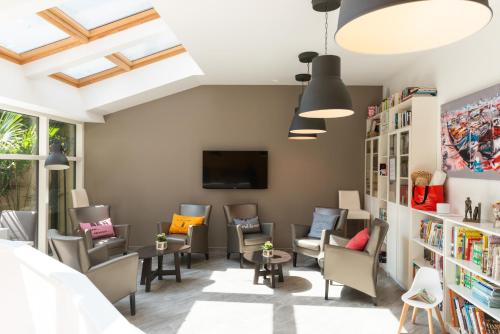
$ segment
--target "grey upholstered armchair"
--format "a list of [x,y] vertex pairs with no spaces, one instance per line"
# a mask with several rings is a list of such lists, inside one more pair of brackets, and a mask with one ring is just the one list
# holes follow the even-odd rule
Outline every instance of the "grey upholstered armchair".
[[28,241],[32,242],[35,247],[37,246],[37,236],[38,218],[36,211],[23,211],[3,210],[0,215],[0,227],[7,228],[8,230],[8,239],[12,240],[23,241]]
[[328,291],[329,283],[332,281],[346,285],[367,294],[371,296],[375,305],[377,296],[376,291],[378,270],[379,266],[379,253],[390,225],[376,218],[371,225],[370,239],[363,252],[344,248],[348,241],[348,239],[333,236],[330,245],[325,245],[324,254],[324,259],[320,257],[319,262],[323,269],[323,273],[325,281],[325,299],[328,299]]
[[92,239],[90,233],[83,233],[86,231],[81,231],[80,227],[80,223],[92,223],[104,220],[110,218],[110,205],[94,205],[94,206],[75,208],[69,209],[69,213],[73,226],[74,234],[85,238],[86,244],[88,249],[101,245],[107,245],[109,254],[111,256],[123,254],[127,254],[130,235],[130,225],[117,225],[113,224],[113,229],[116,237],[109,237],[98,239]]
[[208,239],[208,235],[209,223],[212,205],[184,204],[180,204],[179,209],[179,214],[185,216],[189,216],[204,217],[204,223],[201,225],[190,226],[187,235],[181,234],[169,234],[171,222],[161,222],[157,224],[158,233],[165,233],[167,236],[167,242],[182,243],[190,246],[189,250],[186,251],[187,255],[187,268],[191,269],[191,253],[199,253],[204,254],[206,259],[209,260]]
[[344,209],[339,209],[316,207],[313,212],[326,215],[338,215],[339,217],[332,230],[323,230],[320,239],[308,237],[311,225],[305,225],[293,224],[291,225],[292,231],[293,264],[296,268],[298,254],[318,259],[322,254],[324,249],[324,245],[328,243],[330,239],[330,235],[339,235],[341,231],[342,231],[347,220],[348,210]]
[[88,249],[83,237],[71,236],[62,236],[55,230],[49,230],[48,235],[49,245],[54,257],[61,262],[82,273],[87,276],[90,280],[104,295],[112,304],[123,298],[129,296],[130,302],[131,314],[135,316],[135,295],[137,288],[138,253],[132,253],[122,256],[109,259],[106,245],[97,246],[91,249]]
[[257,204],[236,204],[232,205],[224,205],[224,211],[227,223],[227,258],[230,258],[231,253],[239,253],[240,265],[241,269],[243,266],[243,253],[253,251],[259,250],[266,241],[273,241],[274,233],[274,223],[261,223],[261,233],[244,234],[240,226],[234,225],[234,219],[247,219],[259,216]]

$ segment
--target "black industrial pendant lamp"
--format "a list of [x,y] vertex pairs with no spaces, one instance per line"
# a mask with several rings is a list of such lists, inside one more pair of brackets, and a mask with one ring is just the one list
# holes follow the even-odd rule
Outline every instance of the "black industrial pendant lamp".
[[69,161],[64,153],[63,146],[57,142],[52,145],[49,156],[47,158],[44,165],[46,169],[51,170],[64,170],[69,168]]
[[308,140],[316,140],[317,138],[317,134],[302,134],[290,133],[289,131],[288,135],[288,139],[291,140],[305,141]]
[[[308,118],[300,117],[297,112],[298,108],[296,108],[289,130],[290,133],[301,134],[319,134],[327,132],[326,127],[326,123],[324,119],[318,118]],[[310,81],[311,77],[309,70],[309,65],[312,61],[318,54],[316,52],[312,52],[304,52],[299,55],[299,61],[303,63],[307,63],[308,74],[297,74],[295,77],[296,81],[301,82],[302,86],[302,92],[299,98],[299,106],[300,106],[302,95],[304,92],[304,87],[305,83]]]
[[314,10],[325,13],[325,54],[314,58],[312,62],[312,78],[303,95],[299,110],[299,116],[309,118],[336,118],[349,116],[354,113],[351,98],[340,76],[340,57],[333,55],[328,55],[328,12],[337,9],[340,4],[340,0],[312,0]]
[[[344,0],[340,9],[338,27],[335,37],[338,44],[345,49],[354,52],[372,54],[397,54],[428,50],[456,42],[479,31],[491,21],[493,13],[487,0]],[[328,0],[312,0],[319,6]]]

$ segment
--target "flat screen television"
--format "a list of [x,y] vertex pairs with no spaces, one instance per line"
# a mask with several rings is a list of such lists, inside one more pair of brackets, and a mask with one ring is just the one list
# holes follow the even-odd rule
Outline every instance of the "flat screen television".
[[203,151],[203,188],[208,189],[267,189],[268,169],[268,151]]

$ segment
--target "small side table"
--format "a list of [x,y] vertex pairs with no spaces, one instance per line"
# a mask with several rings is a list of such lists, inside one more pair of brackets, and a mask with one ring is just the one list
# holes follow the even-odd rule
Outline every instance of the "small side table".
[[284,251],[274,250],[273,253],[273,257],[266,257],[262,256],[262,251],[247,252],[243,255],[246,260],[250,262],[255,265],[254,274],[254,279],[253,283],[258,284],[259,277],[262,276],[265,278],[269,275],[271,279],[271,287],[274,288],[276,287],[276,279],[277,277],[279,282],[284,282],[283,270],[282,269],[283,264],[290,262],[292,258],[290,254]]

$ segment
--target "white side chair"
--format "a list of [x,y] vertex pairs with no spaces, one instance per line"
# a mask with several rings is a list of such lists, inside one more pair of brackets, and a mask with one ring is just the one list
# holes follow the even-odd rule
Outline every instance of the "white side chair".
[[[443,294],[438,271],[432,268],[423,267],[418,270],[416,274],[410,290],[404,294],[403,294],[401,298],[404,303],[399,325],[398,334],[400,334],[406,320],[408,311],[410,306],[414,307],[412,317],[412,323],[415,323],[418,309],[425,309],[427,312],[429,331],[430,334],[434,334],[432,322],[432,309],[434,309],[440,324],[441,332],[446,334],[446,329],[439,309],[439,305],[443,300]],[[435,302],[431,304],[416,300],[409,299],[418,293],[421,289],[424,289],[435,298]]]
[[339,208],[344,209],[348,209],[348,213],[347,220],[363,220],[365,223],[365,227],[369,225],[370,219],[370,212],[361,209],[359,191],[353,191],[339,190]]
[[73,208],[86,207],[90,206],[89,201],[86,190],[82,188],[80,189],[73,189],[71,192],[72,196]]

